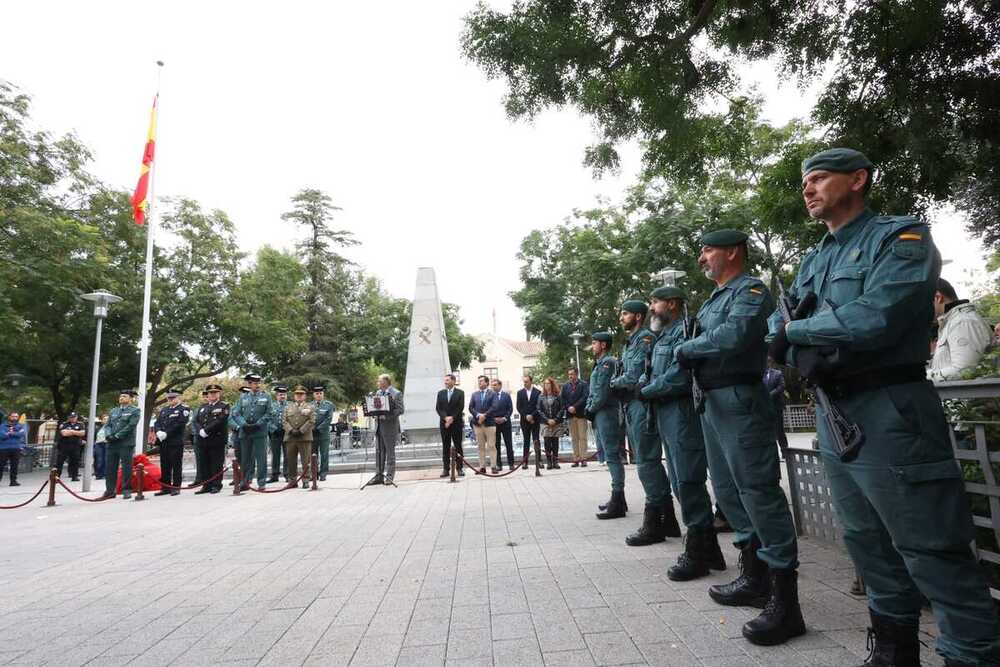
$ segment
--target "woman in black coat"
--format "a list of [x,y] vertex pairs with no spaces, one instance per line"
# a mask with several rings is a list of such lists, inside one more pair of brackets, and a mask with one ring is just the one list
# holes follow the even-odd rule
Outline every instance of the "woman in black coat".
[[541,395],[538,402],[538,411],[541,417],[541,435],[543,439],[547,461],[546,469],[559,469],[558,455],[560,438],[565,432],[565,419],[564,406],[560,398],[560,388],[554,379],[550,377],[543,382]]

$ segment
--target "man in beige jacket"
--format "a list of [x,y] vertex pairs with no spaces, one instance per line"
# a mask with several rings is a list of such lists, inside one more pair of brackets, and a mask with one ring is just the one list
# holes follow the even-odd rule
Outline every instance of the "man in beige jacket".
[[306,401],[306,387],[299,385],[294,388],[293,395],[293,402],[288,404],[285,409],[283,420],[285,451],[289,484],[297,487],[298,471],[297,462],[300,457],[305,477],[302,488],[309,488],[308,477],[315,419],[315,413],[314,406]]

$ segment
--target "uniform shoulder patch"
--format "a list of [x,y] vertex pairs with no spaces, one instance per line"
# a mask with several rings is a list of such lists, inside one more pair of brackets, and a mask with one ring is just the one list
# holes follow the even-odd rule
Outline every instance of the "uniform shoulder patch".
[[648,344],[652,343],[653,339],[652,335],[647,335],[642,338],[643,342]]
[[911,241],[919,241],[923,239],[923,235],[918,233],[912,232],[905,232],[897,236],[898,240]]
[[763,290],[761,288],[757,287],[750,287],[749,290],[752,293],[757,295],[761,295],[763,294]]

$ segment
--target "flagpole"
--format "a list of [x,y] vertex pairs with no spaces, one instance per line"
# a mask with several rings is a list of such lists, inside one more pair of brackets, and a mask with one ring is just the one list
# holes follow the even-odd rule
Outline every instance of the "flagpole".
[[[145,412],[148,363],[148,351],[151,338],[151,324],[150,320],[154,238],[157,214],[155,203],[155,186],[158,169],[158,161],[154,159],[151,169],[150,180],[150,189],[148,201],[146,223],[147,238],[145,264],[144,292],[139,374],[137,387],[140,413],[139,423],[136,429],[135,454],[142,454],[148,431],[147,416]],[[157,65],[156,105],[157,127],[159,126],[159,96],[163,62],[158,60]]]

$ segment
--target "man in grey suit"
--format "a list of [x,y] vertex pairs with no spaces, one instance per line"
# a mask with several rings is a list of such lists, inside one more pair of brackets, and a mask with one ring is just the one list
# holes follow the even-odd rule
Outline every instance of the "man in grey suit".
[[404,412],[403,393],[391,385],[391,379],[389,375],[384,374],[379,376],[377,395],[386,397],[388,404],[388,414],[376,417],[378,421],[377,428],[376,458],[378,473],[371,483],[376,484],[392,484],[395,470],[395,449],[400,437],[400,427],[399,418]]

